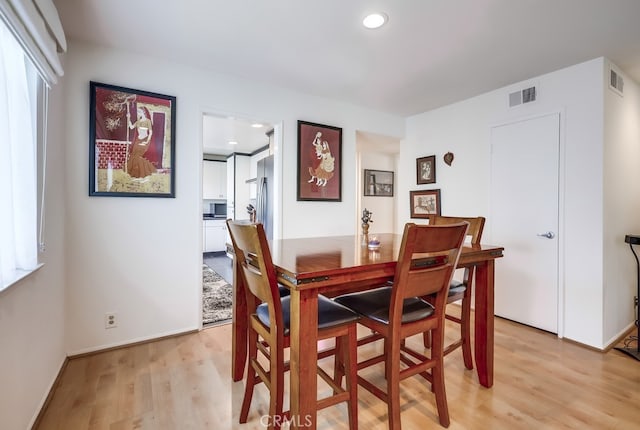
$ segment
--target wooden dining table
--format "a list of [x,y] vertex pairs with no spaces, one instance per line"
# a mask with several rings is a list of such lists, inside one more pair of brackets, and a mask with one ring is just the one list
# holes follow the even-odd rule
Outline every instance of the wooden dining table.
[[[290,392],[291,428],[298,428],[298,423],[306,429],[316,429],[317,383],[317,294],[332,296],[344,293],[375,288],[393,278],[402,238],[402,234],[376,234],[381,244],[378,250],[368,250],[365,237],[361,235],[273,240],[269,243],[279,282],[291,291],[290,351]],[[480,384],[486,387],[493,386],[494,324],[494,260],[503,256],[503,247],[482,244],[463,246],[457,267],[475,266],[475,334],[474,339],[475,363]],[[243,377],[247,354],[247,313],[243,282],[236,267],[234,273],[234,291],[232,363],[232,379],[239,382]]]

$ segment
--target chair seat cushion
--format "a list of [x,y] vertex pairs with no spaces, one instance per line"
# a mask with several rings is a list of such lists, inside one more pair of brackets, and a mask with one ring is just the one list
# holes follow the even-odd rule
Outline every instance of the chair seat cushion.
[[[463,282],[455,280],[451,280],[453,281],[450,284],[449,293],[448,291],[448,296],[454,296],[462,293],[466,290],[466,286]],[[383,285],[386,287],[392,287],[393,283],[393,281],[388,281]]]
[[[376,289],[362,292],[347,294],[334,298],[335,301],[351,309],[359,314],[374,320],[387,324],[389,323],[389,310],[392,288],[388,287],[383,287]],[[408,298],[404,300],[403,309],[402,323],[408,323],[429,317],[433,314],[434,308],[428,303],[416,297],[414,298]]]
[[466,290],[466,285],[460,281],[453,280],[450,284],[449,293],[448,291],[448,296],[453,296],[462,293]]
[[[359,321],[360,316],[348,308],[321,295],[318,295],[318,330],[328,328]],[[283,321],[285,329],[284,335],[289,335],[290,323],[290,296],[286,296],[281,298],[283,314]],[[256,312],[259,319],[265,326],[270,327],[268,307],[266,303],[262,303],[257,307]]]
[[290,290],[284,286],[279,284],[278,287],[281,299],[283,297],[289,296],[290,294]]

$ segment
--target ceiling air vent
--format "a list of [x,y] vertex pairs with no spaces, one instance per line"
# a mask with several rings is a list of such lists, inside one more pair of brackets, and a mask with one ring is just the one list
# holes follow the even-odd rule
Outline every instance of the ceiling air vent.
[[613,91],[622,96],[623,94],[624,85],[624,81],[622,77],[617,72],[612,69],[610,69],[610,73],[609,88]]
[[532,102],[536,100],[537,95],[535,86],[530,87],[519,91],[513,92],[509,94],[509,107],[515,107],[515,106]]

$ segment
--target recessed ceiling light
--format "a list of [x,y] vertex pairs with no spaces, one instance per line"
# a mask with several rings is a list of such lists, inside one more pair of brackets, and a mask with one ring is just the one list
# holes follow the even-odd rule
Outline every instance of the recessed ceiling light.
[[234,140],[230,141],[229,140],[228,144],[233,145],[237,145],[238,142],[236,141],[232,141]]
[[252,125],[251,123],[251,127],[255,128],[259,128],[263,127],[263,124],[257,123],[253,123]]
[[367,28],[372,29],[376,29],[380,27],[385,24],[388,20],[388,16],[383,13],[374,13],[367,16],[363,19],[363,25]]

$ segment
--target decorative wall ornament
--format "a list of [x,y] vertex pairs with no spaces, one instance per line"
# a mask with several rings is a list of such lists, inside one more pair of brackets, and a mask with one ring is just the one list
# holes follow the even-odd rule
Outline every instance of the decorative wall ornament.
[[454,159],[454,154],[451,152],[447,152],[444,156],[444,161],[447,165],[451,166],[452,163]]

